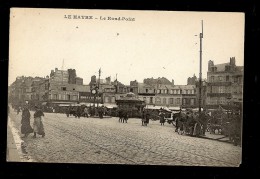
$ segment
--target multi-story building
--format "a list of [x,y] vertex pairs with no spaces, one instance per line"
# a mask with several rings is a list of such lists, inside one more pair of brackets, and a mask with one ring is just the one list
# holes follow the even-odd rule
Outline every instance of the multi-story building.
[[69,74],[68,79],[68,83],[71,84],[83,85],[83,78],[77,77],[76,72],[76,70],[74,69],[68,69],[68,76]]
[[68,84],[69,82],[69,74],[67,70],[58,70],[58,68],[55,68],[55,72],[54,70],[51,70],[50,79],[50,83],[53,84]]
[[226,63],[214,65],[214,62],[210,60],[208,63],[208,68],[207,79],[208,83],[207,88],[207,101],[206,99],[207,106],[216,107],[220,105],[229,105],[230,102],[238,103],[242,103],[243,99],[243,66],[236,66],[235,57],[231,57],[229,63]]
[[196,81],[198,80],[196,76],[195,75],[194,73],[193,77],[189,77],[187,80],[187,85],[196,85]]
[[147,105],[154,105],[155,101],[155,98],[156,90],[154,86],[149,84],[142,83],[138,83],[138,91],[137,89],[138,93],[138,97],[139,99],[144,101],[146,104]]
[[[148,105],[149,105],[161,107],[196,107],[197,105],[196,92],[196,86],[194,85],[174,85],[174,81],[173,79],[171,83],[167,78],[161,78],[155,79],[151,78],[147,78],[150,80],[145,79],[143,83],[138,83],[138,95],[139,99],[144,100],[147,106]],[[144,82],[148,82],[148,84],[146,83]]]

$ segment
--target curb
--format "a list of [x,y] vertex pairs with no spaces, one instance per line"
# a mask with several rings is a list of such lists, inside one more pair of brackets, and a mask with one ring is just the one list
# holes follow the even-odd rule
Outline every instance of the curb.
[[203,136],[199,136],[199,138],[207,139],[221,142],[233,144],[228,140],[221,140],[213,138]]
[[6,157],[6,161],[9,162],[21,162],[21,159],[19,153],[18,153],[16,145],[14,139],[10,126],[8,124],[7,133],[7,142]]

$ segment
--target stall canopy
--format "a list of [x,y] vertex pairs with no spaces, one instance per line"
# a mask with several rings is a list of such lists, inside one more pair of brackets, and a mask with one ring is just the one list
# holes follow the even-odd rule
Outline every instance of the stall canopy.
[[115,104],[104,104],[105,107],[110,109],[115,108],[118,106]]

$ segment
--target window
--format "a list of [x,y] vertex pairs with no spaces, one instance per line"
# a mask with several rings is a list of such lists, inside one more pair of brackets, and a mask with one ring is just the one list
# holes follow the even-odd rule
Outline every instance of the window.
[[112,97],[111,99],[111,103],[115,103],[115,97]]
[[225,86],[220,86],[219,89],[219,93],[225,93]]
[[169,98],[169,104],[173,104],[173,98]]
[[71,95],[67,94],[67,100],[70,100],[70,96]]
[[177,104],[180,104],[180,98],[177,98]]
[[189,90],[186,90],[186,94],[189,94],[188,91]]
[[156,103],[160,104],[161,102],[161,98],[157,97],[156,99]]
[[218,79],[220,81],[222,81],[222,76],[219,76]]
[[190,101],[191,106],[192,105],[194,105],[194,101],[196,100],[192,99]]
[[63,91],[66,91],[66,87],[61,87],[62,92]]
[[78,96],[77,95],[73,95],[72,98],[72,100],[76,101],[78,98]]
[[163,104],[166,104],[166,98],[163,98]]
[[170,90],[170,94],[173,94],[173,90]]
[[133,92],[133,88],[130,88],[130,92]]
[[226,76],[226,80],[228,83],[229,79],[229,76]]
[[183,103],[185,106],[186,102],[186,99],[183,99]]
[[54,100],[57,100],[57,94],[54,94],[53,97]]
[[153,97],[150,97],[150,104],[154,103],[153,102]]
[[105,103],[108,103],[109,100],[108,97],[105,97]]
[[148,93],[148,89],[146,89],[146,93]]
[[211,76],[210,80],[211,78],[211,80],[209,81],[214,82],[214,76]]
[[157,94],[160,94],[161,92],[161,90],[157,90]]
[[146,97],[143,97],[143,101],[146,102]]

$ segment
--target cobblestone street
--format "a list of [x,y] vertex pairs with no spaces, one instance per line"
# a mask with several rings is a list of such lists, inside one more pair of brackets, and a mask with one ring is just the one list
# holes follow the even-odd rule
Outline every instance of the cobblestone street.
[[[241,157],[241,147],[230,144],[212,140],[181,135],[174,132],[175,128],[171,125],[166,123],[165,126],[161,126],[159,121],[151,121],[147,127],[141,126],[141,120],[129,118],[128,123],[119,123],[117,118],[85,118],[81,117],[80,119],[72,117],[67,118],[65,114],[46,113],[43,121],[46,135],[43,139],[40,135],[36,139],[32,138],[32,134],[22,140],[21,148],[24,158],[28,158],[28,161],[39,162],[70,163],[83,163],[106,164],[126,164],[157,165],[174,165],[197,166],[239,166]],[[20,132],[21,112],[18,116],[13,110],[11,110],[9,119],[16,131],[19,131],[17,135],[21,136]],[[31,126],[34,120],[31,119]]]

